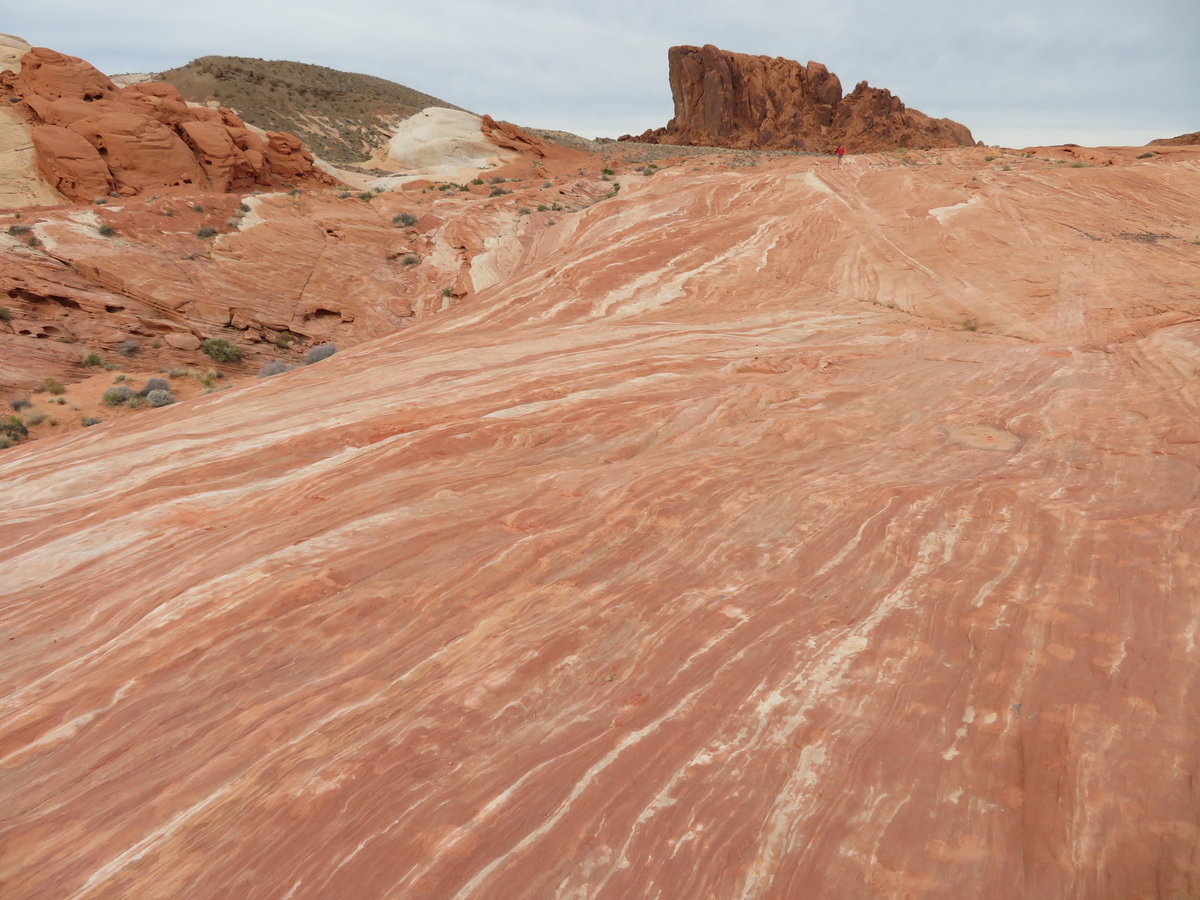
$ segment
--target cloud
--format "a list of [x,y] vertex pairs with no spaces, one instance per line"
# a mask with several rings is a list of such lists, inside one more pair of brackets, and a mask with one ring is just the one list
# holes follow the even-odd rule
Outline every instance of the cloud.
[[1191,0],[1145,0],[1137,5],[1111,0],[1015,0],[986,7],[949,0],[848,0],[641,2],[445,0],[437,5],[366,0],[352,5],[302,0],[292,2],[213,0],[201,6],[176,0],[135,0],[103,7],[80,0],[60,0],[52,6],[30,3],[8,15],[5,27],[32,41],[84,57],[106,71],[157,71],[208,53],[290,59],[386,77],[465,107],[530,125],[612,135],[665,124],[672,112],[665,53],[670,45],[713,43],[726,49],[825,62],[850,89],[859,79],[888,88],[917,109],[963,121],[988,143],[1001,133],[1044,134],[1071,141],[1070,132],[1162,136],[1200,128],[1200,5]]

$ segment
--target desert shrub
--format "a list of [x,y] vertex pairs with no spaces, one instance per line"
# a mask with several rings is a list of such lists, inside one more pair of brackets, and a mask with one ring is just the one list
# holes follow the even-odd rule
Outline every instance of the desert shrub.
[[198,203],[191,205],[191,209],[195,212],[201,214],[205,213],[205,210],[203,206]]
[[97,352],[88,352],[82,359],[82,364],[86,367],[99,367],[104,365],[104,360]]
[[296,367],[279,360],[272,360],[261,367],[257,374],[257,378],[263,378],[287,372],[292,370]]
[[292,189],[288,191],[288,196],[297,196],[302,194],[304,190],[296,188]]
[[44,380],[44,389],[53,395],[61,395],[66,391],[65,386],[60,382],[53,378],[48,378]]
[[136,409],[145,407],[147,404],[146,398],[139,394],[135,393],[126,404],[130,408]]
[[446,298],[449,298],[453,296],[453,289],[450,287],[444,287],[441,292],[441,295]]
[[7,449],[13,446],[15,443],[5,436],[0,435],[0,450]]
[[59,405],[65,405],[67,401],[64,397],[58,396],[60,397],[53,397],[47,402],[55,403]]
[[475,185],[482,185],[486,182],[481,178],[477,177],[470,182],[470,184]]
[[113,376],[113,383],[117,384],[125,381],[127,376],[122,373]]
[[216,229],[210,226],[204,226],[197,230],[195,236],[200,239],[206,239],[214,236],[218,233]]
[[402,257],[401,262],[404,266],[409,266],[417,264],[419,262],[419,258],[414,254],[409,253]]
[[614,169],[606,167],[602,170],[602,174],[606,176],[612,176],[616,174]]
[[157,390],[170,391],[170,384],[166,379],[158,377],[151,377],[138,392],[143,397],[147,396],[150,392]]
[[13,415],[0,419],[0,435],[8,438],[15,443],[19,441],[28,435],[28,430],[22,421],[20,417]]
[[132,339],[128,339],[119,343],[117,347],[117,352],[123,356],[129,356],[134,354],[139,350],[139,345],[137,341]]
[[512,193],[511,191],[497,186],[492,189],[489,194],[490,197],[496,197],[501,196]]
[[156,408],[173,404],[177,401],[174,396],[170,391],[164,390],[153,390],[146,396],[146,400],[150,406]]
[[127,402],[134,396],[134,392],[126,385],[117,385],[106,390],[103,395],[103,402],[109,406],[117,406]]
[[531,215],[531,210],[527,207],[520,207],[518,210],[518,215],[522,216]]
[[274,341],[275,346],[284,349],[288,349],[292,343],[298,339],[296,335],[285,329],[278,334]]
[[1135,157],[1138,159],[1143,159],[1152,158],[1156,156],[1156,154],[1152,152],[1148,152]]
[[38,247],[42,245],[42,242],[36,237],[29,237],[26,242],[27,245],[31,247]]
[[392,219],[393,223],[402,227],[412,227],[416,225],[418,221],[416,217],[409,213],[399,213]]
[[223,338],[211,338],[204,341],[202,345],[203,352],[216,362],[227,363],[236,363],[241,361],[242,357],[241,351],[227,340]]
[[358,195],[359,199],[366,201],[370,201],[374,199],[376,195],[373,191],[367,191],[363,192]]
[[539,204],[537,208],[537,212],[544,212],[549,210],[549,207],[543,204]]
[[154,340],[151,345],[153,349],[161,349],[162,345],[162,341]]
[[11,407],[14,412],[18,412],[23,409],[30,408],[33,404],[27,399],[14,399],[9,402]]
[[325,343],[311,348],[306,354],[305,359],[305,365],[309,365],[324,360],[338,352],[336,346],[332,343]]
[[103,421],[98,418],[90,416],[84,416],[81,423],[85,428],[99,424]]
[[988,155],[984,157],[984,162],[989,162],[993,161],[998,157],[996,157],[992,155]]
[[242,203],[238,206],[237,211],[244,214],[251,212],[251,207],[245,203]]
[[188,376],[194,370],[188,370],[190,369],[176,367],[165,371],[170,378],[179,378]]
[[101,237],[111,237],[116,235],[116,230],[110,224],[103,224],[98,227],[97,231]]
[[25,420],[25,424],[28,426],[36,426],[42,424],[47,418],[46,414],[42,412],[35,412],[28,415]]
[[31,231],[30,227],[22,224],[12,224],[7,229],[7,233],[12,236],[23,236],[28,235]]
[[975,331],[979,328],[976,322],[973,318],[968,318],[963,321],[963,329],[967,331]]
[[7,322],[11,320],[12,314],[10,310],[6,307],[0,306],[0,321]]

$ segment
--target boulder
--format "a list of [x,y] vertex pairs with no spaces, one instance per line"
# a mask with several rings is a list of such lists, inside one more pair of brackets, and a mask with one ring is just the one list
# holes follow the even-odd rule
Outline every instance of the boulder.
[[170,346],[182,350],[198,350],[201,346],[202,342],[199,338],[192,334],[180,333],[172,333],[164,336],[163,341]]
[[114,188],[109,168],[96,148],[81,135],[65,127],[54,125],[42,125],[32,129],[32,139],[36,154],[38,172],[47,183],[66,196],[85,202],[108,194]]
[[104,158],[118,186],[129,186],[140,192],[148,188],[177,187],[187,186],[202,190],[208,190],[208,180],[200,164],[187,145],[173,129],[146,115],[132,112],[110,112],[80,120],[71,124],[70,129],[88,140]]
[[734,53],[710,46],[676,46],[669,50],[669,75],[676,114],[665,128],[648,131],[639,136],[624,135],[619,140],[651,143],[755,149],[828,150],[841,143],[850,151],[874,151],[905,147],[920,148],[974,146],[974,141],[968,128],[948,119],[935,119],[908,107],[888,91],[859,83],[851,94],[844,96],[839,78],[823,65],[812,61],[806,66],[788,59]]

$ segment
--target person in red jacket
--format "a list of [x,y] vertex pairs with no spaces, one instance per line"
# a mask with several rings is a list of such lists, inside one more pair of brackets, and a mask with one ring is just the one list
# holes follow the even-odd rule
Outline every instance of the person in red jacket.
[[839,144],[836,150],[837,155],[839,164],[841,164],[843,160],[845,153],[845,147]]

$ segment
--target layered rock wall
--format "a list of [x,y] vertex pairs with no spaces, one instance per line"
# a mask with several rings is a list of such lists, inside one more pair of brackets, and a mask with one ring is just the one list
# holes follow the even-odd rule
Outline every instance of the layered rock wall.
[[55,189],[72,200],[87,201],[111,193],[127,196],[178,189],[223,192],[284,185],[311,186],[335,182],[314,166],[314,158],[293,135],[275,132],[257,135],[232,110],[189,106],[174,87],[165,83],[141,83],[119,87],[86,61],[44,48],[32,48],[21,57],[19,70],[0,73],[0,84],[16,97],[31,129],[39,174]]
[[877,151],[901,147],[920,148],[971,146],[975,144],[968,128],[949,119],[935,119],[910,108],[886,90],[859,83],[850,94],[844,96],[839,78],[820,63],[811,62],[806,66],[788,59],[733,53],[708,45],[671,47],[668,68],[676,115],[665,128],[650,130],[639,136],[624,135],[621,140],[651,143],[757,149],[827,150],[841,143],[851,152]]

